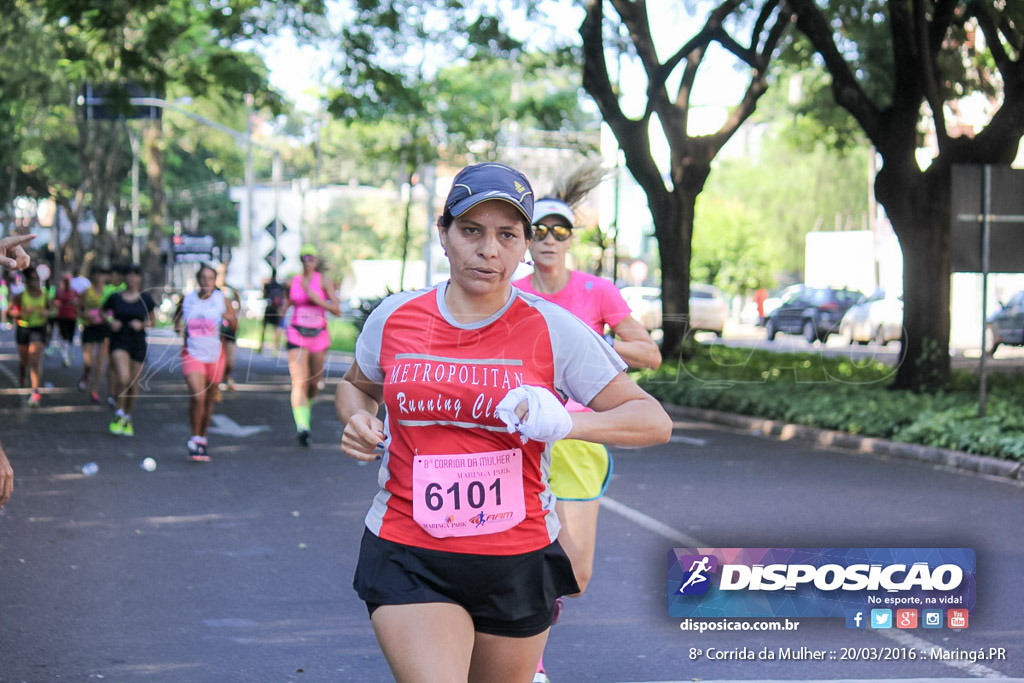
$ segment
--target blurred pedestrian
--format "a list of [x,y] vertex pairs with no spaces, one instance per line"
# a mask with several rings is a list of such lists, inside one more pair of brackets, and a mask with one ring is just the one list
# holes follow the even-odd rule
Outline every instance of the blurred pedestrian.
[[29,407],[38,407],[41,400],[40,388],[42,383],[43,367],[42,359],[47,337],[47,323],[56,312],[53,302],[42,288],[39,276],[35,268],[30,266],[23,273],[26,288],[12,299],[10,315],[17,320],[16,342],[19,356],[19,386],[24,387],[26,383],[26,372],[31,386],[31,392],[28,402]]
[[[101,304],[101,308],[105,311],[108,300],[116,293],[124,291],[126,284],[126,270],[130,266],[118,265],[113,267],[108,271]],[[115,392],[117,381],[116,371],[113,363],[109,362],[110,356],[110,338],[108,337],[105,346],[105,355],[108,360],[107,367],[107,404],[112,409],[118,408]]]
[[758,325],[763,326],[765,321],[765,302],[769,296],[769,292],[764,287],[756,289],[753,296],[756,307],[758,318]]
[[57,311],[55,320],[58,333],[58,341],[63,367],[69,367],[71,363],[71,356],[77,324],[79,295],[71,286],[71,275],[67,274],[60,280],[56,295],[56,301]]
[[216,270],[216,288],[223,293],[226,303],[233,310],[235,322],[231,326],[225,325],[221,327],[221,337],[225,354],[225,364],[221,383],[226,390],[235,391],[235,383],[233,377],[233,373],[235,366],[237,342],[238,313],[241,308],[241,302],[238,290],[226,283],[227,266],[221,263]]
[[303,272],[293,278],[287,291],[285,310],[293,308],[290,324],[286,332],[289,368],[291,380],[291,406],[298,439],[302,446],[309,446],[311,439],[311,408],[318,391],[327,352],[330,345],[330,335],[326,313],[340,315],[340,307],[333,284],[318,271],[319,260],[317,247],[307,243],[300,250]]
[[275,355],[280,352],[283,329],[282,323],[283,319],[282,314],[285,302],[285,288],[277,279],[277,268],[272,268],[270,277],[263,289],[263,297],[265,301],[264,313],[261,328],[258,353],[262,353],[264,346],[266,328],[269,324],[272,328],[273,344]]
[[221,331],[226,328],[234,330],[238,322],[237,315],[222,289],[215,288],[217,276],[214,268],[205,264],[200,266],[196,276],[198,289],[185,295],[174,315],[175,331],[185,336],[180,359],[189,393],[189,419],[192,435],[187,443],[187,458],[194,462],[209,462],[207,433],[215,407],[217,387],[223,376],[226,360],[224,339]]
[[133,264],[126,269],[124,290],[111,295],[105,305],[105,313],[111,328],[110,347],[110,363],[115,379],[115,384],[112,388],[116,403],[115,415],[109,426],[109,430],[113,435],[134,436],[132,412],[138,393],[138,382],[141,376],[147,353],[146,328],[154,325],[155,304],[149,292],[141,291],[142,276],[140,267]]
[[97,267],[92,270],[89,288],[82,292],[79,298],[78,315],[82,325],[81,341],[83,358],[83,372],[78,384],[78,390],[87,392],[92,403],[101,403],[99,391],[105,367],[110,329],[102,309],[108,271]]
[[13,492],[14,472],[12,467],[3,449],[2,443],[0,443],[0,508],[4,507],[10,499]]
[[8,321],[8,312],[10,300],[10,291],[5,277],[0,277],[0,330],[10,329],[10,325]]

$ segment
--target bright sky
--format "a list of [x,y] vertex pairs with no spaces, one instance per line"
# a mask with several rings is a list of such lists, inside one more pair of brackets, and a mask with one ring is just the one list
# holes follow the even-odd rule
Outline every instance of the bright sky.
[[[317,93],[325,79],[332,74],[330,50],[298,45],[293,36],[284,36],[271,42],[267,47],[258,49],[271,68],[271,84],[297,103],[300,109],[312,111],[317,108]],[[695,92],[693,119],[694,132],[706,132],[698,129],[717,127],[724,115],[724,108],[736,103],[742,95],[745,80],[731,68],[732,59],[721,50],[706,57]],[[542,42],[554,34],[579,42],[578,29],[583,17],[583,8],[571,3],[550,1],[543,4],[541,9],[547,21],[530,23],[517,16],[509,17],[509,24],[514,35],[527,36]],[[702,23],[686,14],[678,0],[650,0],[647,4],[656,43],[662,59],[679,46],[681,37],[689,37]],[[624,105],[630,115],[641,114],[645,101],[646,78],[638,64],[623,61]],[[331,26],[338,27],[344,19],[343,5],[333,0],[329,4]]]

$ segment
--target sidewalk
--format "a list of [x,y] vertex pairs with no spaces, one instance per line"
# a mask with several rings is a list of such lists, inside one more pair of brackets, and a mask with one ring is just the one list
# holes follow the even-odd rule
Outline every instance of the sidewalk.
[[746,430],[756,435],[772,436],[784,440],[797,439],[824,447],[837,448],[864,454],[915,460],[958,469],[984,475],[1019,481],[1024,480],[1024,463],[915,444],[901,443],[878,438],[861,436],[838,431],[821,429],[725,412],[663,404],[666,410],[673,418],[708,422]]

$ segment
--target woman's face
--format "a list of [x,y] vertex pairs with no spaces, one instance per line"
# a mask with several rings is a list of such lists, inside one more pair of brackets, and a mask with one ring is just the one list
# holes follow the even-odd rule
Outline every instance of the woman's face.
[[129,271],[125,277],[125,283],[127,288],[133,291],[138,291],[141,287],[141,280],[142,282],[141,274],[135,271]]
[[204,268],[197,274],[197,282],[203,295],[209,295],[212,291],[215,285],[216,279],[216,274],[212,269]]
[[542,225],[549,228],[547,234],[543,240],[534,240],[530,246],[530,253],[535,266],[546,269],[559,268],[564,267],[567,253],[572,241],[572,236],[562,241],[557,240],[554,233],[550,228],[561,226],[571,229],[564,218],[556,215],[549,215],[542,218],[536,225]]
[[310,254],[306,254],[301,256],[301,260],[303,267],[304,272],[308,273],[313,271],[316,267],[318,262],[317,256]]
[[455,219],[447,229],[439,228],[441,242],[447,253],[453,283],[469,294],[483,296],[506,290],[518,265],[524,257],[529,243],[525,236],[524,217],[514,206],[504,201],[490,200],[476,205]]

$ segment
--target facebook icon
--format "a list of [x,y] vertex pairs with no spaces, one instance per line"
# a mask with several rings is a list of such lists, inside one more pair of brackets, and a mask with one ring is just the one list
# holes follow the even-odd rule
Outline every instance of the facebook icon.
[[865,612],[862,610],[856,610],[846,612],[846,628],[856,628],[861,629],[866,628],[866,621]]

